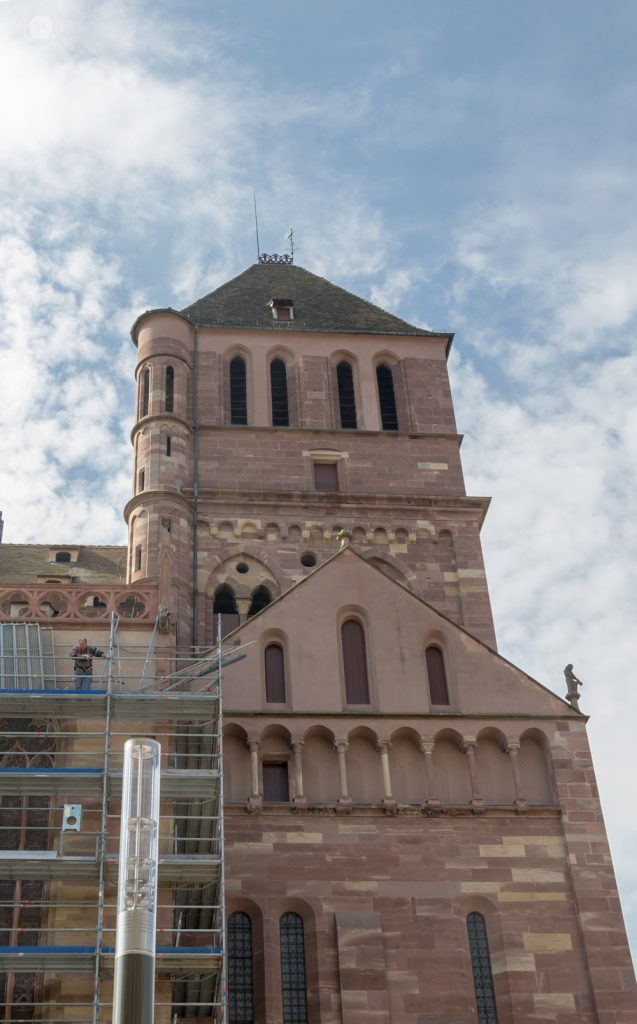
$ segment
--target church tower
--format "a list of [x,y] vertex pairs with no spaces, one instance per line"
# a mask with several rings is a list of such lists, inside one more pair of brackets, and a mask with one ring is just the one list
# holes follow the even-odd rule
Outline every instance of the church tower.
[[136,422],[134,429],[134,496],[125,509],[129,528],[128,580],[134,583],[160,574],[159,558],[170,559],[171,602],[180,642],[206,646],[213,641],[213,608],[223,613],[226,630],[283,593],[338,550],[344,533],[366,559],[492,647],[496,646],[479,536],[488,500],[466,496],[446,362],[453,335],[417,328],[293,264],[258,264],[182,311],[163,309],[143,313],[131,331],[138,349]]

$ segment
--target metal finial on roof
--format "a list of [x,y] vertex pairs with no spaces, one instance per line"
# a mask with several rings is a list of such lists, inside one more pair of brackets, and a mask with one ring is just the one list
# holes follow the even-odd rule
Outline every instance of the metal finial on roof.
[[293,256],[288,254],[269,254],[263,253],[259,255],[259,264],[284,264],[289,265],[293,264]]

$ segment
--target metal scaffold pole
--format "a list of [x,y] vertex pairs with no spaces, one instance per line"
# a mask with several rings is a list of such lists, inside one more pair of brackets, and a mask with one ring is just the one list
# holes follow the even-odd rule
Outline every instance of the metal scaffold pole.
[[219,815],[220,883],[221,930],[220,936],[221,946],[221,968],[220,977],[221,999],[221,1024],[227,1024],[228,1006],[227,945],[225,878],[225,845],[224,794],[223,743],[223,674],[221,636],[221,615],[218,615],[217,622],[218,693],[217,710],[218,719],[219,769]]

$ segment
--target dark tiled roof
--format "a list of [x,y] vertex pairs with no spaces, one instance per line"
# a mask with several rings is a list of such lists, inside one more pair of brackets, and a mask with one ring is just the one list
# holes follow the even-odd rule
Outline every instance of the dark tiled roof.
[[[358,333],[431,336],[437,333],[414,326],[361,298],[298,266],[275,264],[255,264],[238,276],[181,311],[199,326],[216,326]],[[268,301],[285,297],[294,302],[294,321],[289,324],[273,320]]]
[[64,563],[48,562],[50,550],[73,550],[77,545],[10,544],[0,543],[0,585],[19,581],[34,582],[41,578],[52,579],[59,578],[67,582],[87,583],[96,582],[117,584],[125,582],[127,549],[123,546],[79,546],[78,562]]

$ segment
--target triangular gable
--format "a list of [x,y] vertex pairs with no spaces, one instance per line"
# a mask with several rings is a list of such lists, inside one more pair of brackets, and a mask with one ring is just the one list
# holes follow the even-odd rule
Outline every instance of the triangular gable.
[[[294,676],[295,710],[342,711],[342,695],[339,689],[338,632],[337,615],[358,614],[365,624],[375,709],[387,714],[417,713],[423,711],[424,651],[428,642],[438,643],[444,651],[451,697],[451,710],[461,714],[578,715],[571,706],[397,581],[392,579],[351,548],[344,548],[231,634],[245,642],[278,630],[288,643],[288,659]],[[253,658],[247,658],[246,670],[254,676]]]

